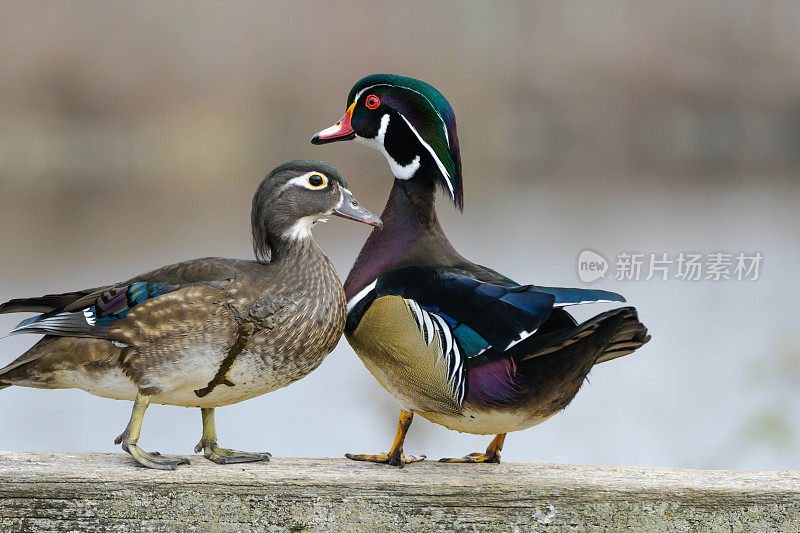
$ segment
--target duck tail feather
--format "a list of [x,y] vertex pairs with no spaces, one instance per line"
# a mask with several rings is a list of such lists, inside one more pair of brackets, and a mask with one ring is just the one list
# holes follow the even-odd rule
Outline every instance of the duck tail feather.
[[554,353],[579,342],[601,342],[598,346],[600,354],[595,364],[611,360],[631,353],[650,340],[646,327],[639,321],[635,307],[625,307],[608,311],[598,315],[577,326],[560,329],[534,337],[530,342],[519,347],[519,352],[513,354],[521,361]]
[[609,341],[601,354],[595,362],[597,364],[612,360],[629,354],[641,347],[651,339],[647,327],[639,321],[637,311],[632,307],[628,307],[618,310],[618,313],[605,318],[600,323],[613,320],[617,321],[616,327],[610,337]]

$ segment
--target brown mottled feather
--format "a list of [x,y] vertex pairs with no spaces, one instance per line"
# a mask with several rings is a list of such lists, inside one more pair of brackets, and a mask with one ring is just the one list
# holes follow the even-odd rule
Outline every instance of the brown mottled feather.
[[111,340],[128,345],[122,352],[119,363],[124,373],[133,380],[143,393],[153,395],[165,392],[194,381],[190,386],[201,388],[211,380],[236,339],[237,326],[233,317],[224,305],[227,301],[223,291],[209,287],[200,286],[186,288],[151,299],[133,308],[126,317],[116,322],[109,334]]
[[[265,264],[252,261],[209,258],[179,263],[139,276],[133,280],[162,281],[178,284],[198,283],[148,300],[137,306],[110,331],[110,340],[78,337],[46,337],[12,363],[0,370],[0,383],[43,388],[80,388],[101,396],[132,400],[138,388],[153,395],[153,402],[196,407],[224,405],[244,400],[284,386],[303,377],[316,368],[335,346],[343,331],[345,318],[345,300],[340,281],[332,265],[312,239],[305,239],[288,248],[278,262]],[[235,343],[241,339],[242,348],[210,393],[201,397],[195,391],[209,386]],[[128,345],[119,348],[113,342]]]
[[[312,372],[335,347],[345,326],[346,304],[343,289],[336,270],[311,237],[310,225],[334,213],[375,225],[380,221],[358,204],[338,170],[319,161],[294,161],[278,166],[263,179],[252,199],[251,229],[257,261],[210,257],[177,263],[148,272],[120,284],[36,298],[14,300],[0,307],[0,312],[31,310],[56,313],[24,322],[39,324],[47,336],[5,368],[0,368],[0,386],[14,385],[45,388],[79,388],[100,396],[130,400],[144,392],[152,403],[208,408],[235,403],[285,386]],[[123,291],[133,282],[155,282],[144,291],[139,287]],[[22,325],[15,333],[35,331]],[[319,177],[322,187],[313,183]]]

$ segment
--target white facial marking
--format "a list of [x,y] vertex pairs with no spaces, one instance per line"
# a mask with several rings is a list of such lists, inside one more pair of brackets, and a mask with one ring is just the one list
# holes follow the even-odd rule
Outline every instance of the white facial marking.
[[390,121],[391,118],[389,114],[384,114],[381,118],[381,122],[379,130],[376,139],[383,146],[385,141],[385,136],[387,132]]
[[386,158],[395,177],[399,179],[406,180],[410,179],[420,167],[421,163],[421,159],[418,154],[408,165],[402,165],[395,161],[386,150],[384,143],[385,137],[391,118],[389,114],[384,114],[381,118],[381,124],[376,138],[369,139],[357,136],[356,140],[381,152]]
[[421,143],[428,151],[436,163],[444,179],[452,196],[455,197],[454,194],[453,186],[450,180],[450,175],[437,155],[431,146],[426,142],[422,138],[415,128],[411,124],[406,117],[401,114],[400,115]]
[[353,307],[367,295],[370,291],[374,289],[376,284],[377,280],[376,280],[360,291],[347,303],[347,312],[349,313]]
[[[386,158],[395,177],[405,180],[410,179],[420,167],[420,157],[418,156],[410,163],[404,166],[399,164],[389,155],[384,146],[384,140],[390,117],[387,113],[381,117],[381,125],[377,136],[372,139],[367,139],[356,135],[355,140],[380,151]],[[451,196],[455,196],[449,173],[440,159],[433,149],[421,136],[405,116],[398,112],[420,142],[427,150],[433,158],[445,181]],[[431,107],[442,121],[446,140],[449,147],[449,138],[444,120],[438,112],[431,102]],[[376,86],[371,86],[360,91],[356,96],[355,101],[357,101],[361,94],[367,90]],[[414,90],[403,87],[402,88],[421,94]],[[387,84],[379,84],[384,85],[390,86]]]
[[362,94],[368,90],[380,86],[384,86],[393,87],[410,91],[415,93],[427,100],[431,107],[442,122],[445,136],[449,148],[449,136],[447,130],[446,122],[437,109],[427,96],[415,90],[408,87],[385,83],[370,86],[363,89],[357,93],[353,101],[353,102],[357,102]]
[[[297,220],[284,234],[287,239],[300,240],[310,237],[312,226],[318,223],[323,223],[328,221],[327,216],[333,212],[333,208],[323,213],[305,216]],[[283,185],[282,190],[292,186],[300,186],[310,190],[318,191],[326,188],[330,182],[329,178],[321,172],[317,171],[312,171],[293,178],[289,180]],[[318,175],[323,177],[323,184],[319,186],[314,186],[309,183],[309,177],[313,175]],[[341,190],[339,202],[334,208],[338,208],[343,202],[343,196]]]
[[321,213],[314,215],[308,215],[297,220],[289,229],[284,232],[284,236],[288,239],[295,240],[302,240],[311,237],[311,229],[314,224],[318,222],[323,222],[327,221],[326,217],[327,213]]
[[[328,184],[330,180],[326,175],[318,171],[311,171],[288,180],[282,187],[283,190],[291,186],[301,186],[310,190],[320,190],[325,188]],[[308,181],[310,176],[317,175],[322,176],[323,180],[323,184],[319,186],[312,186]]]

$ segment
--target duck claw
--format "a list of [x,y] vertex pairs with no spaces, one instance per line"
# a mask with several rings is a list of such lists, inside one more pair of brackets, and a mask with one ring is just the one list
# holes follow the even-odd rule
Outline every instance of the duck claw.
[[241,463],[263,461],[269,461],[272,456],[269,452],[245,452],[236,450],[221,448],[214,442],[208,442],[200,441],[195,448],[196,453],[204,452],[204,456],[211,461],[220,464],[226,464]]
[[142,466],[149,468],[163,470],[174,470],[181,465],[186,465],[190,463],[188,459],[181,457],[162,456],[159,452],[148,453],[143,450],[136,444],[123,441],[122,446],[123,450],[130,454],[134,459],[138,463]]
[[422,461],[426,459],[426,455],[420,455],[416,456],[412,455],[396,454],[380,454],[376,455],[364,454],[354,454],[346,453],[345,457],[352,460],[378,463],[385,464],[402,468],[407,464]]
[[490,454],[478,452],[475,452],[460,458],[442,458],[437,462],[448,463],[493,463],[500,464],[500,453]]

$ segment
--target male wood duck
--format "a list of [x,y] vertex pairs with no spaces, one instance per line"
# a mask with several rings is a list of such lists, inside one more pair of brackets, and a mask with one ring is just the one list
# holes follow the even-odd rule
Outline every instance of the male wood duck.
[[144,452],[137,446],[143,414],[150,403],[201,408],[203,432],[195,451],[220,464],[268,460],[271,454],[239,452],[218,447],[214,419],[214,408],[235,403],[287,386],[312,372],[335,347],[344,330],[346,313],[344,292],[336,270],[311,237],[311,226],[332,214],[380,227],[380,220],[356,201],[342,176],[332,167],[321,162],[295,161],[278,166],[261,183],[252,201],[252,232],[256,261],[218,258],[197,259],[166,266],[118,284],[36,298],[16,299],[0,305],[0,313],[21,312],[43,313],[22,322],[11,332],[45,334],[42,339],[24,354],[0,371],[0,389],[12,385],[50,389],[80,388],[98,396],[135,401],[128,428],[115,440],[142,466],[170,471],[188,460]]
[[461,164],[454,112],[445,97],[431,85],[416,79],[387,74],[365,76],[350,90],[344,115],[337,123],[313,136],[312,144],[354,139],[376,149],[386,157],[395,179],[382,219],[383,231],[370,233],[345,283],[348,311],[345,336],[371,373],[393,395],[401,409],[397,435],[388,455],[346,455],[351,459],[399,466],[425,458],[403,455],[403,441],[415,413],[448,428],[466,433],[496,435],[485,452],[447,459],[443,462],[499,462],[506,433],[538,425],[566,407],[576,394],[593,365],[631,353],[650,339],[632,306],[609,311],[579,324],[564,310],[566,306],[596,302],[625,302],[622,296],[607,291],[522,285],[493,270],[466,260],[453,248],[440,226],[434,206],[436,186],[443,188],[460,210],[463,205]]

